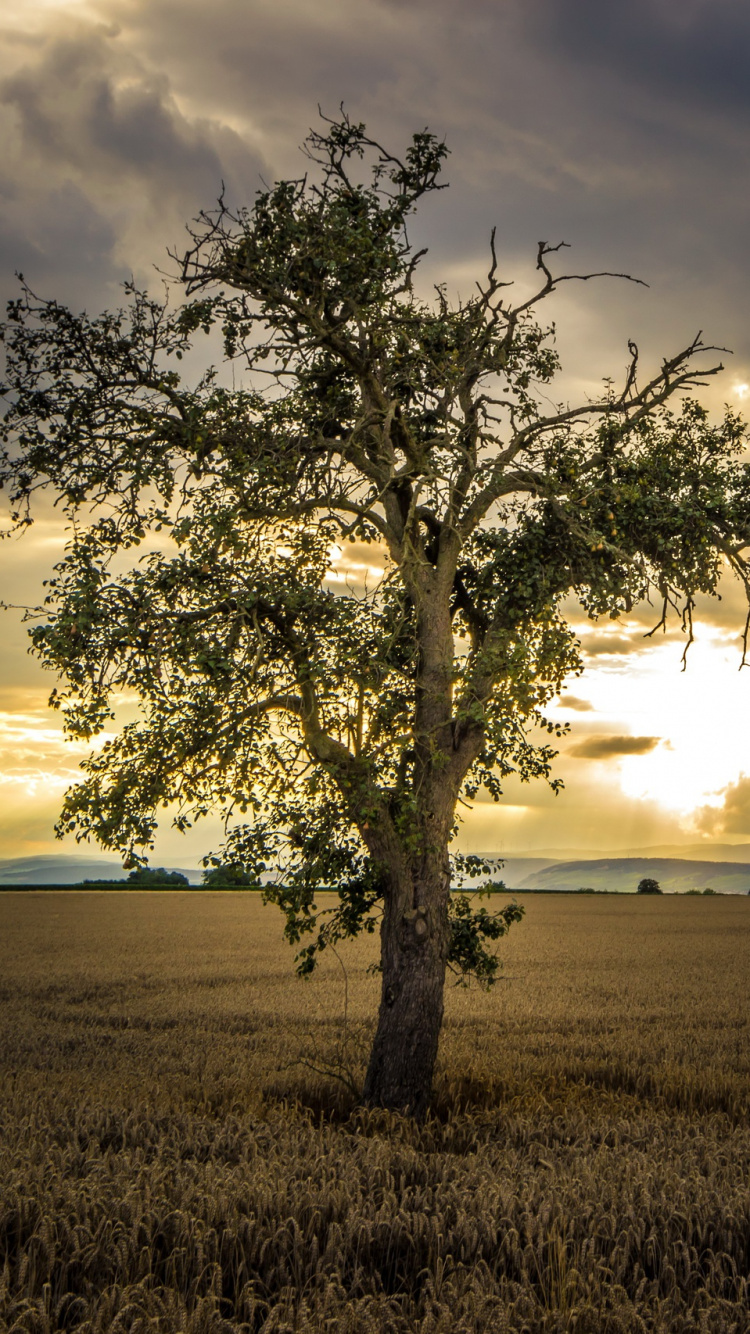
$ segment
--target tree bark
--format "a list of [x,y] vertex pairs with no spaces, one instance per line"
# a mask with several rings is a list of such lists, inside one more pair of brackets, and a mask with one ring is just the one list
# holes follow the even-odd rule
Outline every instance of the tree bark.
[[385,896],[381,938],[382,991],[376,1032],[363,1092],[365,1102],[422,1117],[428,1108],[443,1016],[445,975],[450,938],[449,919],[450,868],[448,846],[459,785],[452,770],[453,750],[452,707],[454,650],[450,600],[457,548],[453,542],[436,569],[421,569],[411,585],[416,606],[419,655],[417,671],[414,740],[414,777],[415,817],[409,831],[401,830],[398,858],[384,860],[393,873]]
[[384,1107],[418,1117],[425,1115],[429,1102],[443,1016],[445,972],[449,938],[448,915],[449,877],[447,853],[425,875],[424,870],[413,880],[410,893],[398,888],[386,898],[381,934],[382,987],[378,1021],[362,1096],[368,1105]]

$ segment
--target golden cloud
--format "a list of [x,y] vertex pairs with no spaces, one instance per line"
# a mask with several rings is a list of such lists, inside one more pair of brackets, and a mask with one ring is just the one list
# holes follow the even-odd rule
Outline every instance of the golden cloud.
[[705,805],[696,815],[695,824],[701,831],[713,834],[721,833],[734,834],[750,834],[750,777],[742,773],[736,782],[729,784],[723,791],[723,804],[719,806]]
[[594,706],[589,702],[573,695],[567,693],[560,696],[559,701],[560,706],[574,711],[583,712],[594,711]]
[[661,737],[647,736],[601,735],[591,737],[569,748],[567,753],[578,758],[601,760],[621,756],[646,754],[654,749],[661,741]]

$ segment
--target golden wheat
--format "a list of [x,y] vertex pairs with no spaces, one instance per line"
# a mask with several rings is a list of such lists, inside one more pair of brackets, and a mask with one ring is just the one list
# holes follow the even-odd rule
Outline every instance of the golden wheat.
[[450,989],[433,1112],[423,1124],[359,1109],[345,1084],[316,1071],[332,1070],[355,1084],[360,1075],[379,984],[366,972],[376,944],[364,940],[341,952],[349,986],[345,1029],[342,1022],[343,976],[334,956],[310,983],[295,982],[275,911],[250,894],[9,893],[0,897],[3,1082],[0,1100],[0,1327],[21,1334],[152,1334],[280,1334],[292,1331],[573,1334],[743,1334],[750,1329],[750,1048],[747,1042],[750,900],[527,897],[528,916],[503,945],[504,980],[489,994]]

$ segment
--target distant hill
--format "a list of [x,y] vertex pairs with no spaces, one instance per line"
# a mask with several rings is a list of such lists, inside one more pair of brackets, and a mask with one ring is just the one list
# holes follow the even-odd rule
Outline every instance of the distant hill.
[[[711,887],[722,893],[746,893],[750,888],[750,863],[725,860],[721,855],[732,846],[716,848],[718,859],[636,856],[579,857],[574,860],[549,856],[514,856],[487,859],[496,866],[493,875],[510,889],[571,890],[590,888],[633,893],[640,879],[647,876],[657,879],[665,892],[683,892],[688,889]],[[0,860],[0,888],[27,885],[74,885],[86,880],[128,878],[118,858],[64,854]],[[193,885],[201,884],[202,872],[195,868],[166,867],[183,873]]]
[[573,891],[582,888],[623,892],[635,892],[640,879],[647,877],[656,879],[665,893],[678,893],[693,889],[711,888],[721,893],[746,894],[750,889],[750,863],[692,860],[673,858],[608,858],[603,859],[560,862],[532,872],[514,885],[508,877],[506,882],[510,888],[524,889]]
[[[548,865],[576,861],[589,861],[609,859],[662,858],[697,861],[750,863],[750,842],[735,844],[672,844],[591,849],[557,847],[537,849],[516,849],[505,854],[506,865],[533,860],[545,861]],[[491,860],[504,856],[493,851],[484,854]]]
[[726,844],[658,845],[642,848],[622,849],[612,852],[608,851],[598,856],[664,858],[694,861],[731,862],[742,864],[750,864],[750,842],[736,844]]
[[[39,855],[41,856],[10,859],[0,859],[0,888],[24,885],[66,885],[79,884],[85,879],[126,879],[128,874],[118,858],[99,858],[71,855]],[[167,867],[166,870],[180,870],[193,885],[201,882],[202,872],[194,868],[190,869]]]
[[[489,856],[487,860],[493,868],[492,875],[495,879],[503,881],[508,887],[517,887],[531,875],[555,864],[555,859],[547,857],[516,857],[510,856],[504,859]],[[468,879],[465,883],[467,889],[471,889],[472,885],[487,881],[487,876],[483,875],[473,879]]]

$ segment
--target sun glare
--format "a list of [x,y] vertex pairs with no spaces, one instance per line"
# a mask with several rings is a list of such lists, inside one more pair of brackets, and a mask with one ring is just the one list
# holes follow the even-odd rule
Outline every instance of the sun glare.
[[607,762],[618,766],[622,791],[628,797],[653,801],[663,808],[685,816],[705,805],[721,805],[718,793],[746,769],[750,740],[750,673],[738,671],[737,647],[724,643],[708,625],[697,629],[697,641],[691,648],[686,672],[680,670],[681,645],[666,642],[629,659],[620,670],[592,667],[588,673],[588,691],[599,715],[623,725],[623,730],[635,736],[660,736],[661,743],[646,754],[626,756]]
[[5,29],[28,31],[42,24],[56,21],[58,17],[64,20],[70,17],[90,15],[96,13],[96,4],[88,0],[26,0],[23,4],[18,0],[16,4],[7,6],[7,13],[3,13]]
[[43,14],[58,12],[69,13],[76,10],[84,10],[90,7],[89,0],[27,0],[22,9],[27,17],[35,11]]

